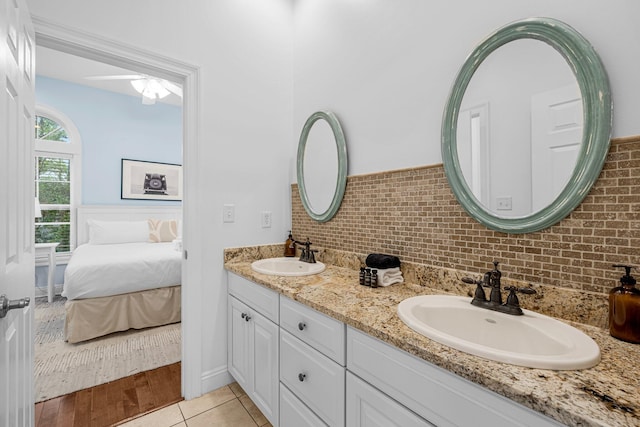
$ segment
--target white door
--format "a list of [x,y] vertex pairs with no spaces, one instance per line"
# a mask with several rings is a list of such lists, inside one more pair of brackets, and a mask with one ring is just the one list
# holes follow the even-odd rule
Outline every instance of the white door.
[[[34,282],[33,237],[34,194],[33,179],[34,101],[35,56],[34,32],[25,0],[2,0],[0,7],[0,295],[5,295],[5,309],[10,300],[25,303],[33,300],[35,292]],[[21,427],[34,425],[33,358],[33,304],[5,312],[0,309],[0,314],[6,314],[0,321],[0,425]]]
[[532,211],[535,212],[551,203],[565,186],[573,172],[581,145],[583,130],[583,114],[581,94],[579,88],[576,84],[549,91],[532,96],[531,104],[532,138]]

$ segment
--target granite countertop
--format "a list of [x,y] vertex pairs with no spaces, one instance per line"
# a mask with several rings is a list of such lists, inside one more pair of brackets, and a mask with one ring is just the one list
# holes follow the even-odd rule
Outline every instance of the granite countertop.
[[[358,285],[358,269],[328,265],[325,271],[317,275],[298,277],[271,276],[253,272],[245,253],[244,257],[225,256],[225,269],[291,298],[390,344],[565,424],[572,426],[640,426],[640,379],[637,366],[640,361],[640,346],[620,341],[611,337],[606,329],[565,320],[594,339],[600,347],[603,358],[598,365],[589,369],[573,371],[559,371],[527,368],[491,361],[459,351],[431,340],[413,331],[402,322],[396,312],[399,302],[414,295],[446,293],[435,285],[406,283],[379,288],[371,288]],[[254,259],[265,258],[264,253],[250,252]]]

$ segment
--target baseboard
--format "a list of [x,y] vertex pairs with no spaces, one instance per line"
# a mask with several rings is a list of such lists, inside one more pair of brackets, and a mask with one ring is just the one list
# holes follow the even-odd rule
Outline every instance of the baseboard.
[[204,395],[209,392],[229,384],[235,381],[235,380],[228,371],[227,366],[225,365],[212,370],[203,373],[201,377],[202,385],[202,391]]
[[[35,290],[35,296],[36,298],[41,297],[46,297],[48,296],[46,284],[45,285],[41,287],[36,285]],[[56,284],[58,285],[54,285],[54,295],[61,295],[61,294],[63,290],[63,285],[61,284]]]

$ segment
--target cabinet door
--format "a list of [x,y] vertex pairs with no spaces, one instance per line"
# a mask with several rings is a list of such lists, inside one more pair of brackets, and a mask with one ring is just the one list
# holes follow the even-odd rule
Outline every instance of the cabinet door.
[[258,313],[254,313],[248,322],[252,328],[252,348],[253,346],[252,386],[250,396],[254,402],[273,425],[277,425],[278,416],[279,374],[279,349],[278,345],[279,327]]
[[250,390],[251,366],[251,355],[252,353],[250,335],[250,323],[246,321],[246,317],[250,312],[249,308],[244,304],[233,297],[229,295],[228,302],[228,370],[242,388],[247,392]]
[[347,371],[346,384],[346,425],[352,427],[432,427],[433,425],[415,414],[409,410],[370,385]]

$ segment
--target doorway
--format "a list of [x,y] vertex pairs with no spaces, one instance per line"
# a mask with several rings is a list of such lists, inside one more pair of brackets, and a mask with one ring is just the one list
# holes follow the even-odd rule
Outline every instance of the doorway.
[[[197,159],[196,150],[198,143],[198,134],[197,130],[198,114],[199,71],[197,67],[133,47],[72,30],[47,21],[43,19],[34,17],[33,21],[36,31],[36,44],[40,46],[119,67],[169,80],[181,84],[183,89],[183,164],[184,168],[183,203],[183,234],[184,260],[190,247],[199,247],[200,237],[190,231],[199,219],[195,203],[195,186],[188,184],[196,181],[195,165]],[[183,262],[182,275],[182,306],[190,306],[189,310],[182,310],[182,376],[182,395],[188,399],[199,396],[201,392],[201,327],[197,320],[201,318],[200,287],[192,284],[201,283],[201,261],[197,254],[188,258],[189,262]]]

